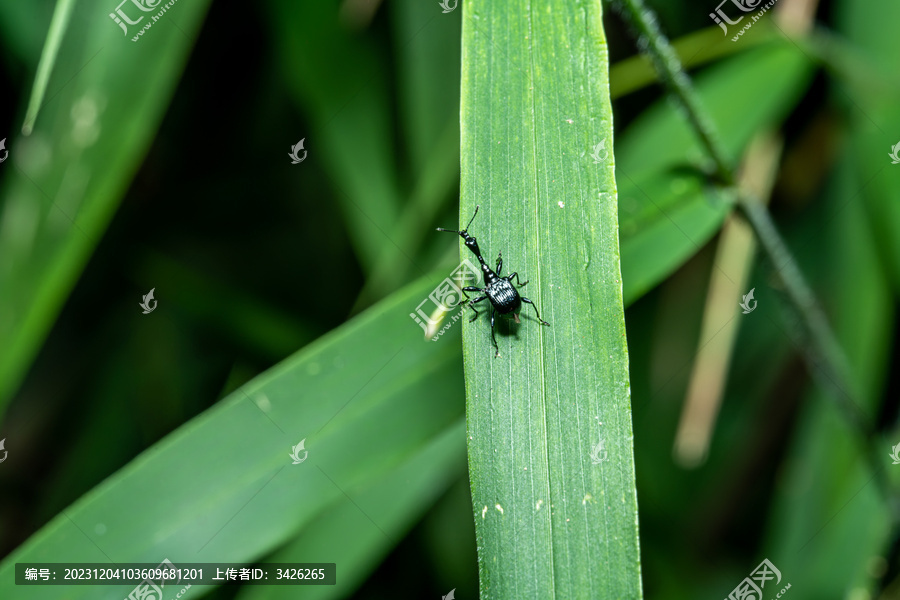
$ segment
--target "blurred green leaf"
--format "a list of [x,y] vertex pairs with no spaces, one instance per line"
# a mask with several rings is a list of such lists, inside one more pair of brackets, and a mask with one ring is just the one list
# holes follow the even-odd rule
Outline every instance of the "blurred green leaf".
[[398,0],[388,5],[392,18],[392,44],[397,58],[398,108],[402,117],[398,123],[407,158],[400,172],[410,183],[409,199],[405,202],[396,225],[391,231],[391,244],[385,245],[357,301],[357,308],[365,307],[407,280],[409,272],[417,270],[408,257],[418,258],[423,241],[433,237],[431,226],[439,211],[457,200],[456,190],[459,168],[459,91],[460,25],[459,13],[444,15],[432,5],[415,0]]
[[[714,25],[691,33],[671,41],[672,47],[686,69],[692,69],[718,59],[751,49],[758,45],[769,43],[778,36],[778,31],[767,21],[761,21],[741,39],[741,44],[735,44],[727,37],[723,37],[720,28]],[[613,100],[617,99],[657,82],[657,73],[645,54],[637,54],[631,57],[619,61],[610,67],[610,93]]]
[[[498,324],[499,357],[495,359],[487,313],[464,329],[470,473],[477,535],[482,598],[640,598],[641,587],[627,355],[617,237],[616,192],[612,155],[612,114],[608,92],[608,62],[599,2],[578,6],[557,0],[528,11],[516,2],[480,0],[463,4],[463,63],[461,105],[462,177],[461,228],[467,223],[478,203],[482,209],[469,229],[489,262],[502,249],[507,270],[530,282],[521,292],[534,300],[551,327],[541,327],[531,306],[523,306],[521,326]],[[591,157],[594,147],[605,142],[608,155],[599,166]]]
[[[459,115],[460,18],[458,12],[443,15],[433,4],[412,0],[398,0],[385,5],[391,14],[393,29],[392,49],[396,52],[398,92],[398,110],[403,117],[400,124],[411,167],[408,175],[414,182],[425,174],[427,161],[442,150],[442,142],[449,128],[458,143]],[[450,160],[454,173],[458,168],[459,144],[455,144]]]
[[[889,267],[895,290],[900,290],[900,192],[900,165],[893,164],[889,156],[895,144],[900,144],[900,113],[896,110],[900,99],[894,87],[877,93],[865,93],[857,88],[848,89],[838,80],[836,87],[840,99],[846,102],[852,124],[850,128],[854,162],[858,179],[865,184],[858,192],[864,201],[872,227],[883,259]],[[900,4],[887,0],[842,0],[838,5],[838,16],[836,22],[850,40],[854,49],[861,53],[868,67],[880,75],[883,81],[893,81],[896,77],[900,60],[900,46],[897,42],[897,24],[900,19]]]
[[107,16],[111,6],[98,0],[85,0],[73,11],[68,32],[63,40],[45,99],[31,136],[7,139],[9,158],[3,163],[2,202],[0,209],[0,340],[0,412],[16,389],[109,222],[157,131],[206,11],[208,1],[176,4],[135,43],[130,40],[140,27],[132,25],[129,37]]
[[[376,567],[390,548],[451,483],[465,472],[465,419],[460,419],[397,470],[383,475],[374,485],[354,495],[354,500],[340,499],[318,516],[288,545],[267,558],[266,562],[333,562],[338,565],[339,575],[335,586],[311,586],[303,591],[304,600],[320,600],[348,597]],[[268,600],[296,598],[298,593],[292,586],[248,586],[238,595],[239,600]]]
[[[379,481],[417,454],[463,415],[458,328],[451,328],[437,343],[425,342],[420,328],[408,315],[434,286],[435,281],[419,280],[259,376],[158,443],[57,516],[0,564],[0,597],[15,597],[12,570],[16,562],[153,562],[168,558],[173,562],[239,562],[256,560],[290,539],[336,501]],[[45,587],[29,589],[31,598],[122,598],[121,590],[115,587]],[[305,462],[294,466],[289,453],[302,439],[309,454]],[[379,503],[391,500],[376,494],[372,500]],[[440,448],[454,451],[450,442]]]
[[[731,203],[707,185],[700,173],[708,162],[705,153],[680,110],[673,110],[670,102],[664,99],[641,115],[616,141],[616,177],[618,181],[623,283],[625,303],[630,304],[669,275],[700,249],[718,231]],[[728,59],[700,74],[695,81],[697,91],[721,135],[724,146],[735,162],[740,158],[754,133],[778,125],[792,109],[810,82],[814,64],[789,42],[779,41]]]
[[364,34],[348,31],[348,25],[340,21],[336,5],[332,2],[297,2],[282,0],[270,0],[267,5],[271,27],[286,84],[299,108],[310,117],[311,131],[288,133],[284,142],[285,160],[291,145],[305,137],[309,160],[321,161],[335,191],[360,263],[367,272],[373,269],[381,250],[392,242],[391,237],[400,206],[401,190],[396,174],[396,146],[393,140],[388,83],[388,66],[373,41]]
[[22,131],[26,135],[30,134],[47,91],[50,75],[58,57],[61,44],[70,22],[75,0],[57,0],[56,5],[38,65],[32,90],[27,109]]
[[[786,581],[792,582],[791,596],[798,600],[828,597],[861,597],[872,591],[871,561],[885,552],[891,527],[889,512],[856,435],[826,395],[841,392],[820,387],[810,392],[797,421],[799,426],[775,492],[773,510],[764,545],[768,556],[781,570]],[[829,186],[823,206],[801,224],[794,238],[802,243],[800,259],[807,271],[814,273],[835,329],[862,390],[863,409],[868,415],[876,414],[889,359],[894,316],[889,281],[879,265],[861,202],[847,202],[864,183],[850,174],[851,154],[845,152],[839,172]],[[890,467],[890,444],[884,442],[883,467]]]

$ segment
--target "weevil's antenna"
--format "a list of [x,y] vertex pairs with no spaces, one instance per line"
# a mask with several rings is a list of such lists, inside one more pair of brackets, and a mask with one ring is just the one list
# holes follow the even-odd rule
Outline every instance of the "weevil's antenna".
[[465,229],[460,231],[456,230],[451,230],[443,228],[436,228],[437,231],[446,232],[450,232],[455,233],[459,235],[463,235],[474,220],[474,219],[477,214],[480,205],[476,205],[476,208],[472,218],[470,220]]
[[474,219],[477,214],[480,205],[476,205],[476,208],[472,218],[470,220],[466,227],[463,231],[467,231],[468,228],[474,220]]

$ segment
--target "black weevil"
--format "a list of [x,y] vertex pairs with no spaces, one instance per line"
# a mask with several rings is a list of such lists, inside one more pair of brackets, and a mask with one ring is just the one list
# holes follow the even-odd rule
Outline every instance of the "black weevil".
[[[516,323],[520,322],[518,314],[523,302],[532,305],[541,324],[549,326],[549,323],[541,319],[536,305],[529,299],[520,295],[512,283],[513,278],[519,287],[525,286],[529,281],[520,284],[518,274],[514,272],[505,277],[501,277],[502,267],[502,252],[498,253],[496,273],[486,264],[481,254],[476,238],[468,234],[468,229],[477,214],[479,206],[476,206],[475,212],[464,230],[459,231],[440,228],[436,231],[456,233],[462,237],[466,245],[475,255],[481,266],[485,283],[485,289],[472,286],[461,288],[467,300],[467,304],[475,313],[470,322],[475,320],[480,314],[473,305],[486,299],[491,302],[491,335],[493,344],[496,350],[495,358],[499,356],[499,349],[494,333],[495,314],[506,315],[512,315]],[[478,292],[483,294],[476,298],[471,299],[466,292]]]

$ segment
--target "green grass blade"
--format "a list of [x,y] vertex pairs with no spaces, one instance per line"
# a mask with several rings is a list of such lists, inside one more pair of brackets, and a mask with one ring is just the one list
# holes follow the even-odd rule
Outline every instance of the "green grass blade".
[[388,66],[377,51],[373,40],[364,35],[354,35],[341,23],[335,3],[270,0],[267,4],[272,36],[279,49],[284,80],[300,112],[310,116],[311,131],[293,133],[295,143],[305,135],[307,149],[323,166],[337,192],[336,198],[340,205],[358,258],[365,271],[372,271],[384,247],[393,243],[392,236],[400,205],[401,192],[396,171],[395,150],[392,135]]
[[[251,561],[265,556],[289,540],[327,507],[393,472],[464,416],[458,327],[452,327],[437,343],[423,341],[422,331],[408,315],[434,286],[434,281],[420,279],[261,375],[159,442],[65,510],[0,563],[0,598],[18,597],[12,572],[15,562],[154,562],[167,557],[174,562]],[[120,587],[43,586],[30,589],[28,598],[77,600],[81,598],[122,600]],[[307,461],[295,466],[289,456],[292,446],[305,439]]]
[[397,56],[398,108],[404,117],[400,123],[408,159],[408,167],[401,167],[403,175],[411,180],[410,192],[391,235],[394,243],[385,246],[357,300],[356,307],[364,307],[389,292],[408,279],[408,273],[416,270],[406,256],[420,257],[423,240],[433,243],[431,226],[438,212],[456,201],[459,169],[459,76],[460,17],[458,11],[445,15],[418,0],[401,0],[384,6],[392,15],[393,47]]
[[[465,326],[464,339],[470,471],[479,555],[481,597],[485,599],[553,598],[638,598],[642,597],[627,355],[617,233],[617,207],[612,150],[612,116],[608,86],[608,62],[599,2],[577,5],[557,0],[532,7],[516,2],[478,0],[464,4],[461,112],[461,222],[464,227],[478,203],[482,208],[470,229],[490,263],[502,249],[506,272],[517,271],[530,282],[521,292],[535,301],[551,327],[540,327],[531,307],[523,306],[521,325],[498,326],[499,359],[494,357],[487,316]],[[598,165],[590,155],[603,142],[607,151]]]
[[[465,419],[460,419],[421,451],[394,472],[386,474],[375,484],[354,497],[353,504],[344,497],[320,515],[284,548],[266,558],[266,562],[332,562],[337,563],[340,575],[335,586],[313,586],[303,591],[303,600],[326,600],[348,597],[377,566],[396,540],[406,531],[453,481],[465,474]],[[297,597],[297,591],[290,586],[253,586],[243,589],[237,600],[289,600]],[[366,516],[379,526],[374,528]]]
[[6,140],[10,156],[2,166],[2,193],[0,197],[0,343],[0,413],[17,387],[108,224],[155,135],[188,56],[209,2],[178,3],[135,43],[107,16],[111,9],[105,1],[83,1],[72,15],[72,21],[61,45],[40,116],[30,136]]
[[[458,12],[446,14],[433,10],[434,5],[416,0],[401,0],[385,4],[384,9],[390,12],[393,35],[392,46],[396,54],[398,89],[398,107],[402,116],[402,131],[409,156],[410,174],[416,181],[424,175],[432,153],[442,155],[443,139],[449,126],[458,131],[459,83],[460,16]],[[454,149],[454,156],[458,154],[458,143]],[[458,156],[453,160],[458,169]]]
[[[849,130],[853,147],[854,165],[860,180],[867,182],[860,190],[883,260],[889,265],[895,289],[900,289],[900,205],[897,192],[900,187],[900,169],[889,155],[900,141],[900,116],[896,109],[900,96],[897,92],[881,93],[839,82],[839,96],[846,105],[852,124]],[[896,42],[896,24],[900,14],[900,4],[886,0],[861,0],[854,2],[844,0],[837,5],[840,12],[836,23],[861,54],[866,65],[879,76],[878,81],[890,81],[896,77],[900,48]]]
[[32,91],[22,129],[24,135],[30,134],[38,114],[46,92],[49,78],[56,61],[61,43],[69,24],[75,0],[57,0],[56,6],[38,66]]

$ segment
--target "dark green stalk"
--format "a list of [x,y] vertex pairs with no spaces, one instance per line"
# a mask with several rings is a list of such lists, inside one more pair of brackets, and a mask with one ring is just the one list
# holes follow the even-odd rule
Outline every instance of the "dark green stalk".
[[702,105],[677,55],[666,37],[659,28],[655,15],[643,5],[642,0],[619,0],[617,8],[620,13],[636,32],[639,49],[649,57],[663,83],[669,90],[684,106],[688,120],[715,163],[716,174],[721,183],[730,186],[735,185],[734,173],[726,154],[713,125]]

